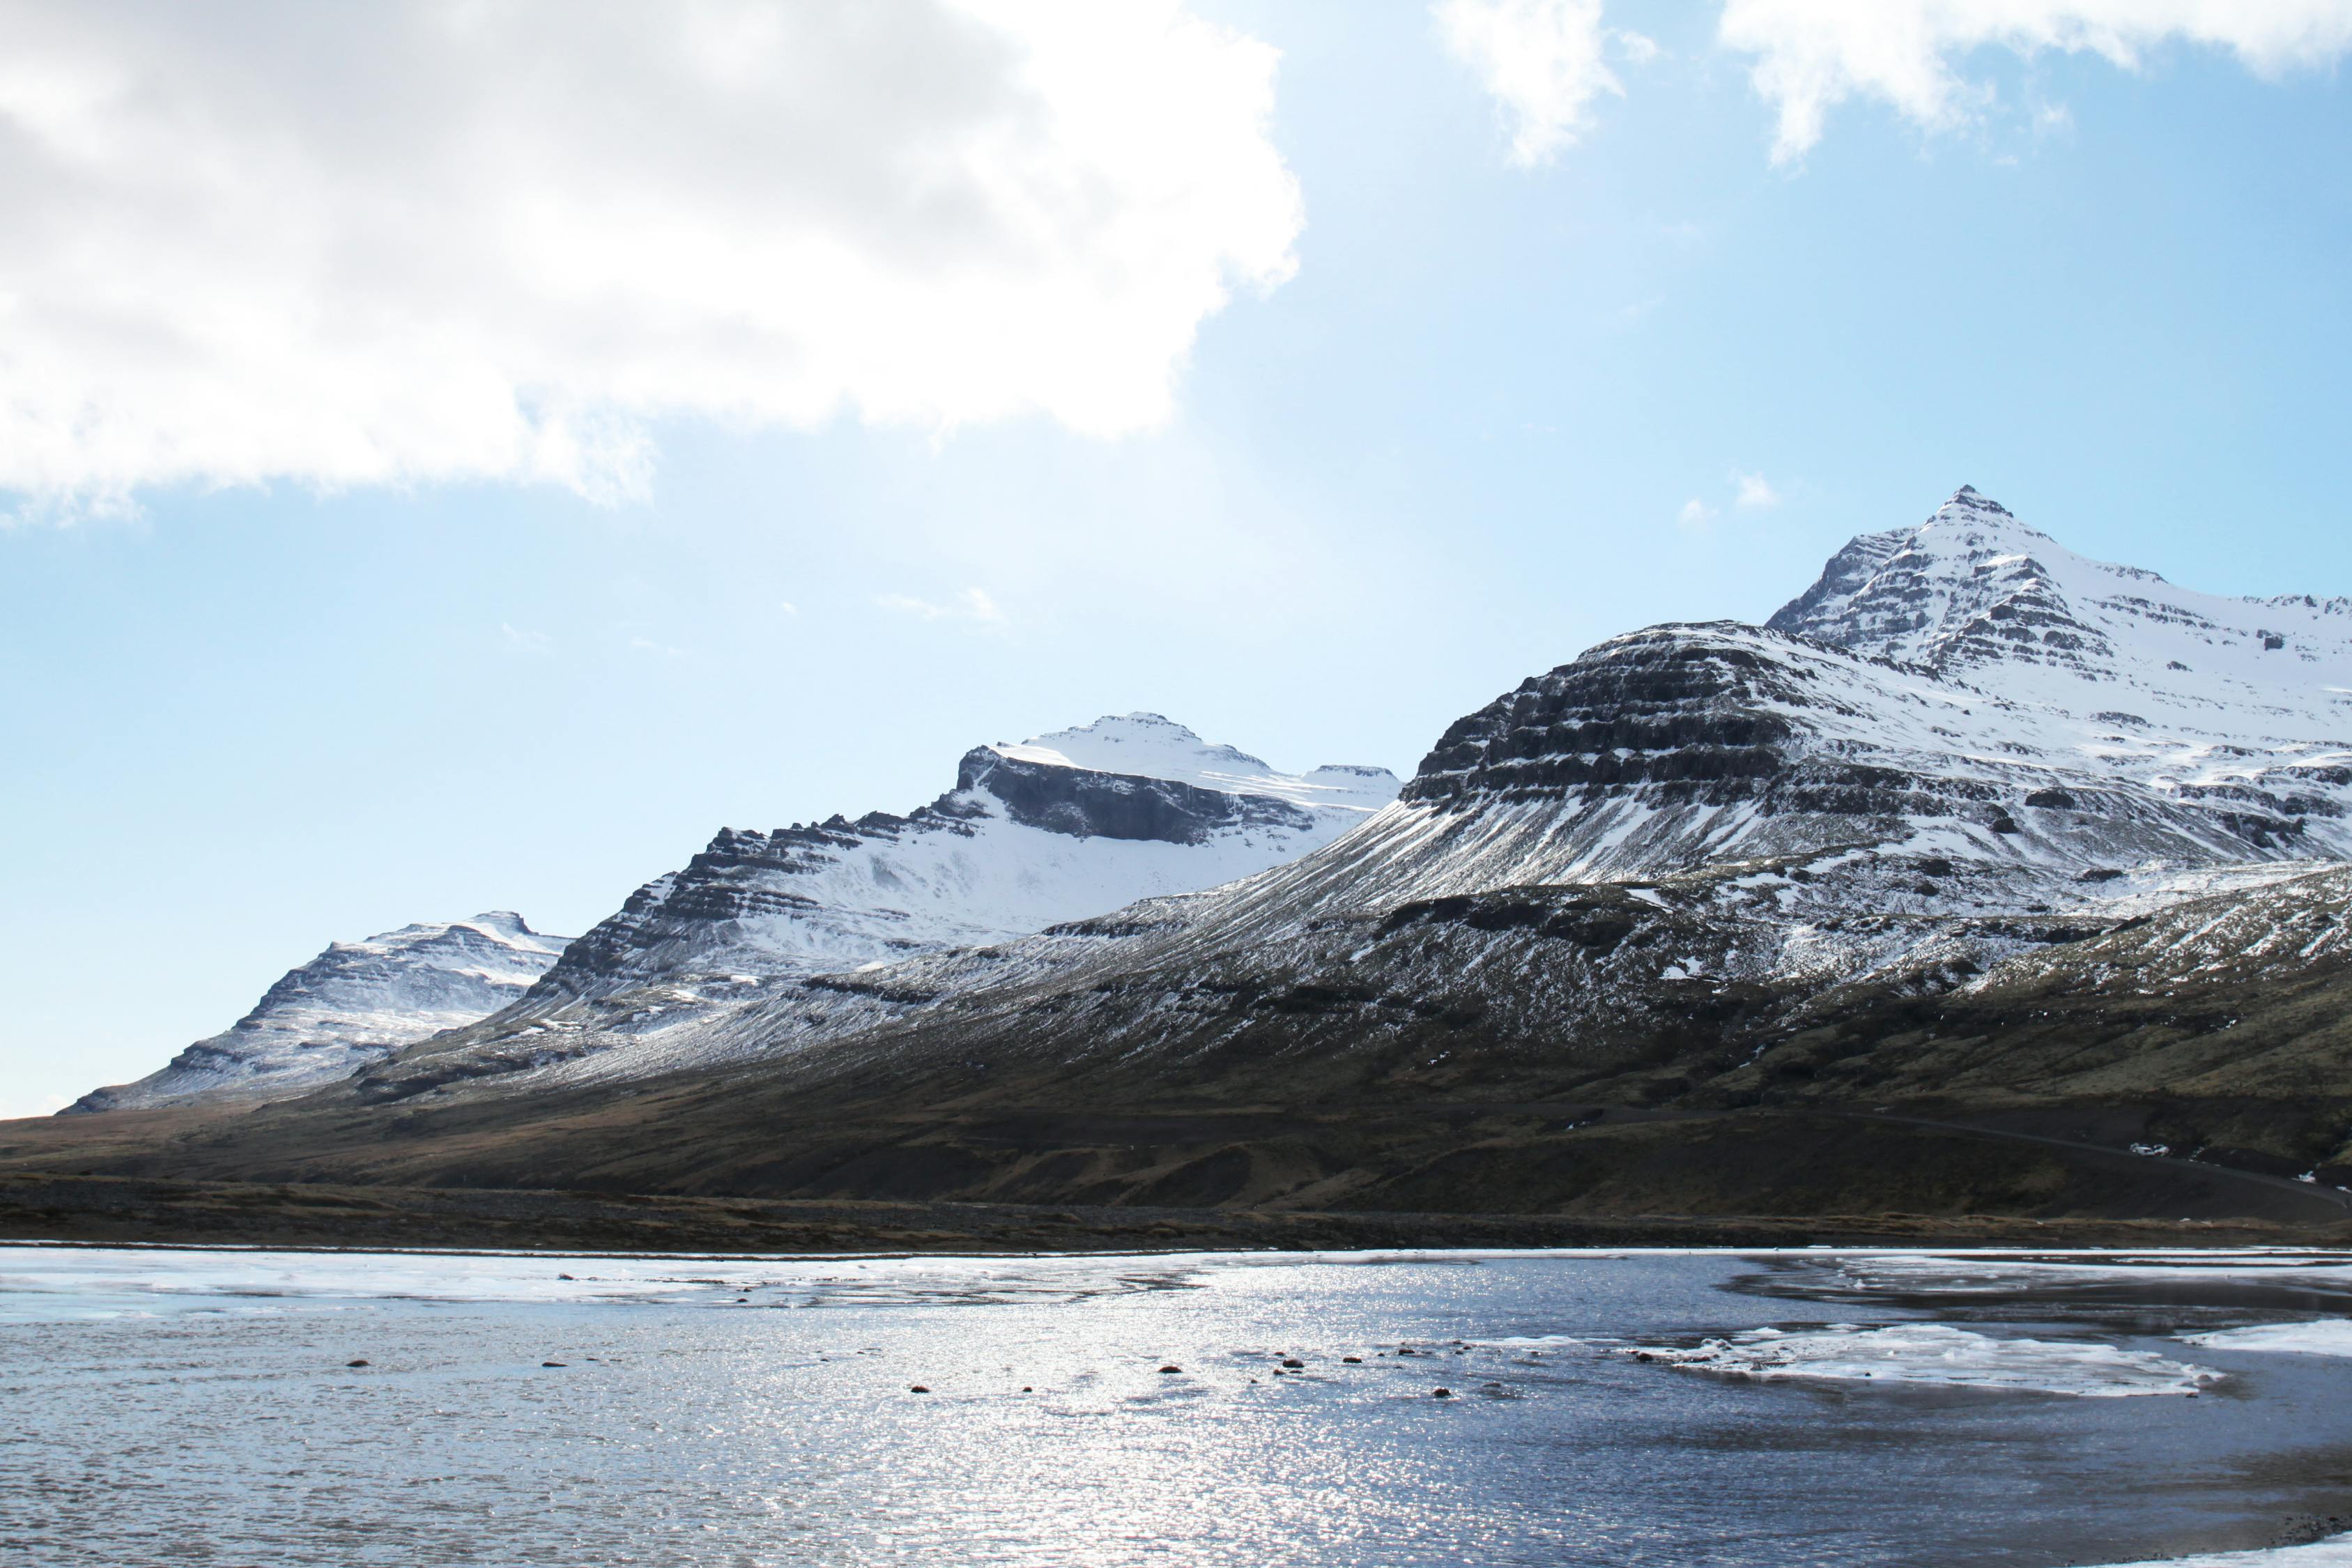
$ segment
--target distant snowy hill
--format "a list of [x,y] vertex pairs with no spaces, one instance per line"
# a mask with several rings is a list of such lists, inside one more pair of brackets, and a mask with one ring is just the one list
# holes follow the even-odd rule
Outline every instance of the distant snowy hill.
[[458,922],[414,924],[356,942],[335,942],[314,959],[283,975],[247,1015],[226,1031],[189,1046],[156,1072],[136,1082],[93,1090],[60,1114],[188,1104],[205,1100],[283,1099],[345,1076],[401,1046],[479,1019],[519,998],[551,967],[569,939],[533,932],[519,914],[493,910]]

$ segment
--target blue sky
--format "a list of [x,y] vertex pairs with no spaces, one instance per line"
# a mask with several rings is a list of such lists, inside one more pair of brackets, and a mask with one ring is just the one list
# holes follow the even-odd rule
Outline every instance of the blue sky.
[[574,934],[726,824],[754,826],[929,800],[969,746],[1148,708],[1291,768],[1361,760],[1407,772],[1454,717],[1610,634],[1662,620],[1766,616],[1851,534],[1915,522],[1969,481],[2078,550],[2221,593],[2352,593],[2343,478],[2352,228],[2352,108],[2335,66],[2154,37],[2126,68],[2095,49],[1955,42],[1939,57],[1967,93],[1937,108],[1850,84],[1811,146],[1775,160],[1782,114],[1711,6],[1610,5],[1600,62],[1618,84],[1580,102],[1581,132],[1532,165],[1510,156],[1521,124],[1422,5],[1200,1],[1194,14],[1281,51],[1263,135],[1295,181],[1303,216],[1284,265],[1238,276],[1176,365],[1165,410],[1107,435],[1078,401],[938,418],[656,406],[632,431],[640,472],[620,493],[555,472],[394,467],[377,480],[270,456],[247,471],[122,468],[120,485],[17,477],[17,521],[0,530],[0,666],[13,739],[2,760],[0,1112],[30,1113],[150,1068],[235,1018],[278,973],[335,939],[501,906]]

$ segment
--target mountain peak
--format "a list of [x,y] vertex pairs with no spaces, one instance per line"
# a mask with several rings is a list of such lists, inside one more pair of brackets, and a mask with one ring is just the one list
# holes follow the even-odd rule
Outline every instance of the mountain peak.
[[487,928],[509,935],[536,936],[520,912],[508,910],[493,910],[477,913],[464,921],[454,923]]
[[2060,584],[2052,565],[2080,560],[1969,485],[1964,485],[1916,528],[1857,537],[1831,559],[1816,584],[1769,618],[1768,626],[1896,661],[1940,666],[2004,658],[2073,664],[2095,635],[2079,623]]
[[2294,732],[2336,732],[2336,689],[2352,683],[2352,641],[2335,602],[2306,595],[2259,600],[2225,598],[2176,587],[2154,572],[2079,556],[1969,486],[1962,486],[1923,525],[1856,537],[1832,557],[1816,583],[1770,617],[1768,626],[1863,654],[1922,666],[2010,693],[2073,703],[2084,682],[2132,689],[2128,704],[2112,691],[2092,707],[2137,712],[2163,706],[2213,717],[2256,702]]
[[1133,777],[1161,779],[1228,795],[1268,796],[1307,807],[1338,807],[1359,812],[1377,809],[1393,798],[1400,783],[1387,770],[1349,767],[1319,769],[1310,775],[1290,774],[1235,747],[1207,742],[1187,727],[1157,713],[1139,711],[1122,715],[1106,715],[1087,724],[1038,735],[1019,743],[997,742],[987,749],[1008,761]]

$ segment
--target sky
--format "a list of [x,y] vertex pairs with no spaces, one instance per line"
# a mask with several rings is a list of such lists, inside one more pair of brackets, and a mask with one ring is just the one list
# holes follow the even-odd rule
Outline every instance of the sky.
[[2352,593],[2343,437],[2352,344],[2352,0],[1136,0],[566,5],[173,6],[15,5],[0,26],[0,1115],[36,1114],[158,1067],[331,941],[502,907],[576,935],[713,833],[928,802],[967,750],[1134,710],[1158,711],[1287,769],[1374,762],[1407,774],[1450,721],[1610,635],[1664,620],[1765,617],[1852,534],[1916,523],[1969,482],[2074,549],[2220,594]]

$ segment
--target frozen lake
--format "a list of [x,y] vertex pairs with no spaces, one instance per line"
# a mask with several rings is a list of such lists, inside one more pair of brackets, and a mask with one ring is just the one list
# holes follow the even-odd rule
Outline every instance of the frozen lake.
[[[2105,1564],[2322,1536],[2352,1494],[2352,1258],[2162,1253],[2085,1262],[2014,1254],[1443,1253],[798,1260],[0,1247],[0,1563],[478,1563],[1863,1564]],[[2304,1568],[2352,1563],[2352,1548],[2318,1544],[2230,1560]]]

